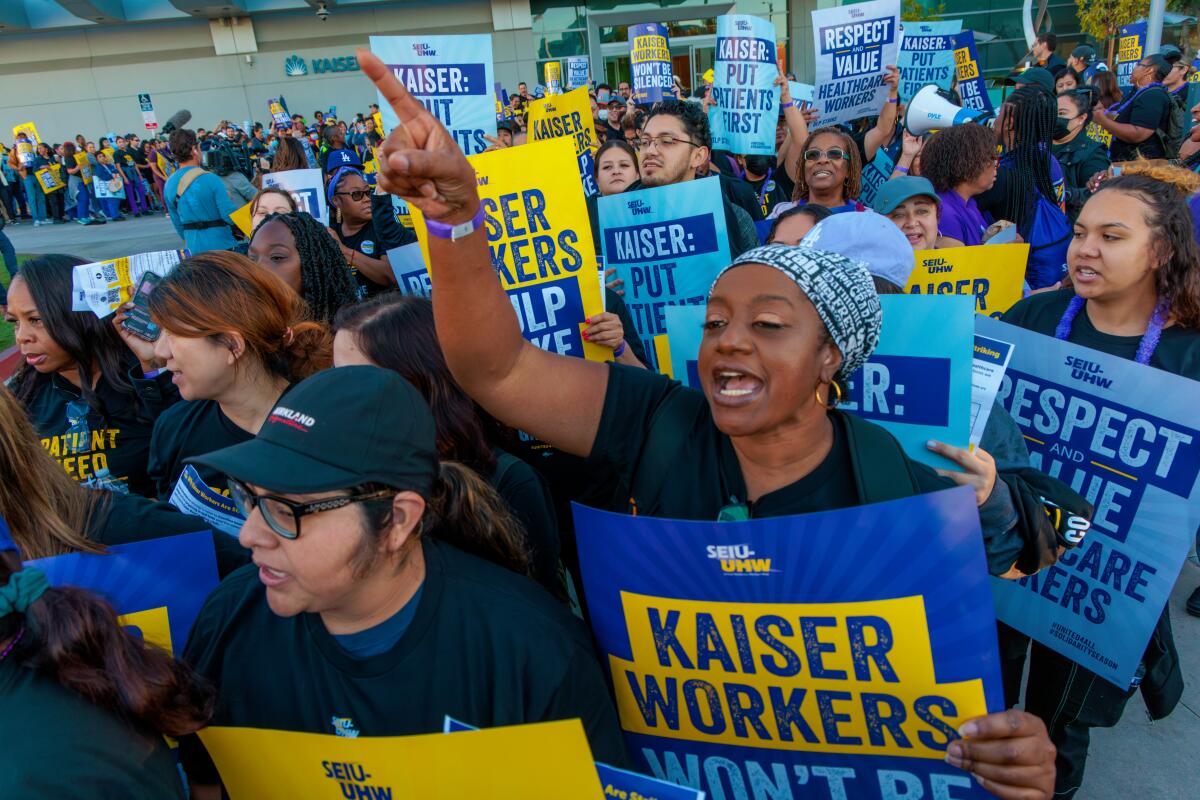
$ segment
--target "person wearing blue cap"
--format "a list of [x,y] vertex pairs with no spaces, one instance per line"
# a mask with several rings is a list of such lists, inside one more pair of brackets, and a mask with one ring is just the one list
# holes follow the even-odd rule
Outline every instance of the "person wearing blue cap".
[[940,198],[932,183],[926,178],[914,176],[902,176],[886,181],[877,193],[872,206],[874,211],[888,218],[900,230],[914,251],[936,249],[939,241],[938,228]]
[[342,166],[332,173],[326,188],[327,197],[331,211],[330,230],[335,236],[357,283],[359,298],[369,297],[396,286],[396,281],[388,260],[387,251],[416,241],[415,233],[397,222],[389,195],[380,192],[367,183],[364,174],[353,166]]
[[187,735],[204,726],[213,710],[213,692],[190,668],[125,630],[106,601],[79,588],[52,588],[42,570],[24,565],[4,519],[0,519],[0,747],[3,751],[4,797],[106,800],[182,800],[186,797],[172,754],[163,737]]

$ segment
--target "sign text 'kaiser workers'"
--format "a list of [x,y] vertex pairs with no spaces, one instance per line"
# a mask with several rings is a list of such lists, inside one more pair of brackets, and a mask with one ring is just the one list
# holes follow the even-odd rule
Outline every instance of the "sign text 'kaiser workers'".
[[573,508],[592,626],[610,672],[628,748],[637,770],[731,800],[762,798],[987,798],[970,776],[944,763],[946,748],[964,721],[1003,706],[986,564],[973,494],[962,487],[890,502],[809,515],[730,522],[681,521],[613,514],[577,505]]
[[994,581],[997,617],[1122,688],[1130,685],[1200,523],[1200,434],[1194,412],[1200,384],[1179,376],[977,315],[978,333],[1014,344],[1013,354],[997,396],[1023,432],[1036,468],[1067,483],[1095,506],[1091,529],[1055,565],[1019,581]]

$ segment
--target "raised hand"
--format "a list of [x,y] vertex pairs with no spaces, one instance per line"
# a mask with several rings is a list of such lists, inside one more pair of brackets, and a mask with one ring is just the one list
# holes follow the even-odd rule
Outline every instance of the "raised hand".
[[361,69],[375,84],[400,121],[383,142],[377,152],[379,165],[378,182],[387,192],[398,195],[429,218],[452,224],[464,222],[473,218],[479,206],[475,172],[444,126],[415,98],[402,86],[397,78],[375,55],[364,49],[358,49],[357,58]]

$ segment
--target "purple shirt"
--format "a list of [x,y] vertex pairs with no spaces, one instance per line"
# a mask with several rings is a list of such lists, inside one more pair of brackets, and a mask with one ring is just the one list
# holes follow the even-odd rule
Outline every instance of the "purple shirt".
[[962,242],[967,246],[981,245],[983,234],[989,225],[977,206],[974,197],[965,200],[953,190],[939,193],[940,203],[938,229],[939,235],[953,238]]

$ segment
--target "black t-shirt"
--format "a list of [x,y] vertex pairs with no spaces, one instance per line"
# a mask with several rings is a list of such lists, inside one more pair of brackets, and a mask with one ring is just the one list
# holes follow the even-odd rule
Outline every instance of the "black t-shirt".
[[[167,503],[154,501],[138,495],[126,495],[100,490],[94,490],[104,498],[90,519],[85,535],[89,540],[110,546],[167,537],[211,529],[211,525],[201,518],[182,513]],[[218,574],[222,578],[250,562],[250,552],[240,546],[236,537],[217,531],[212,531]]]
[[[336,225],[333,229],[342,243],[350,249],[376,259],[386,256],[386,251],[380,241],[373,222],[369,222],[355,233],[348,235],[344,233],[342,224]],[[350,270],[356,282],[360,299],[373,296],[385,291],[388,287],[375,283],[364,275],[355,265],[351,265]]]
[[126,152],[131,156],[135,164],[142,166],[147,166],[148,162],[141,149],[130,146],[126,148]]
[[[1118,113],[1116,121],[1155,131],[1162,131],[1165,136],[1168,129],[1172,104],[1170,96],[1166,90],[1160,87],[1153,87],[1139,91],[1129,103]],[[1112,161],[1117,162],[1135,160],[1139,152],[1146,159],[1165,158],[1166,154],[1159,134],[1152,134],[1149,138],[1140,143],[1135,144],[1124,142],[1113,136],[1110,146],[1110,156]]]
[[[1164,330],[1148,365],[1194,380],[1200,380],[1200,331],[1173,325]],[[1054,336],[1057,326],[1075,293],[1070,288],[1057,291],[1033,295],[1018,302],[1003,316],[1003,321],[1046,335]],[[1130,360],[1135,358],[1142,336],[1116,336],[1098,331],[1091,323],[1086,306],[1075,318],[1067,341]]]
[[[244,430],[223,414],[218,403],[212,400],[182,401],[161,414],[154,426],[149,455],[148,472],[155,485],[155,495],[161,499],[169,498],[184,468],[185,460],[254,439],[254,434]],[[207,485],[223,495],[228,493],[227,476],[206,466],[193,465]]]
[[20,663],[14,654],[0,661],[0,734],[4,752],[3,797],[53,798],[57,800],[182,800],[185,796],[174,759],[163,738],[140,730],[107,710],[101,709],[48,676]]
[[494,448],[497,466],[487,480],[505,502],[526,531],[534,569],[533,577],[540,584],[556,594],[562,589],[558,571],[560,545],[557,520],[550,494],[538,473],[528,464],[516,456],[499,448]]
[[753,190],[761,214],[756,219],[765,219],[779,203],[791,200],[794,189],[794,183],[781,165],[774,168],[765,176],[756,180],[747,178],[746,182]]
[[162,372],[153,379],[141,378],[137,367],[130,373],[135,395],[119,391],[103,375],[93,389],[103,408],[88,408],[79,389],[60,375],[37,375],[35,388],[26,410],[47,452],[58,461],[72,478],[81,483],[97,477],[97,473],[106,469],[111,477],[125,484],[130,492],[154,497],[154,488],[147,470],[151,433],[156,417],[167,407],[179,399],[178,392],[170,381],[170,372]]
[[[380,655],[355,660],[338,644],[315,613],[279,618],[270,609],[253,565],[233,574],[211,594],[192,629],[183,658],[218,687],[218,703],[211,724],[331,734],[334,720],[364,736],[392,736],[441,732],[445,715],[482,728],[581,717],[595,759],[622,766],[628,761],[615,712],[584,625],[531,581],[438,541],[424,540],[426,575],[415,616],[397,644]],[[197,736],[181,739],[181,759],[192,783],[215,784],[219,778]]]

